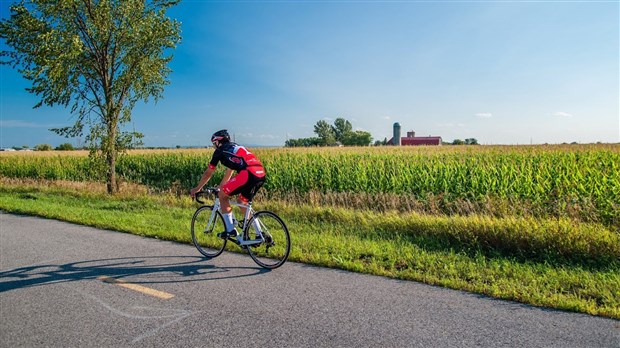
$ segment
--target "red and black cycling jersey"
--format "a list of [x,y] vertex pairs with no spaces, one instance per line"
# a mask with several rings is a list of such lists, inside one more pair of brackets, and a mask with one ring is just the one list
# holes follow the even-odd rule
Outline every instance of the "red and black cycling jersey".
[[256,156],[244,147],[232,142],[228,142],[223,144],[218,148],[215,151],[209,164],[209,167],[213,169],[221,162],[226,167],[239,172],[246,169],[259,178],[265,176],[265,173],[262,164]]

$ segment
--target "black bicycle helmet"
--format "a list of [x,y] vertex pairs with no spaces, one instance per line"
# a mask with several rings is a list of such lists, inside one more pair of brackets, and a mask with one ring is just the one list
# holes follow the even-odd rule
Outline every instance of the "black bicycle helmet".
[[228,132],[225,128],[224,130],[220,130],[214,133],[211,138],[211,142],[215,144],[217,142],[218,144],[225,143],[230,141],[230,137]]

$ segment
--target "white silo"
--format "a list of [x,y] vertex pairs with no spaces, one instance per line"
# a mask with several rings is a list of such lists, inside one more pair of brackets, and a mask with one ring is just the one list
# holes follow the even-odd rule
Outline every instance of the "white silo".
[[399,146],[401,145],[401,127],[399,123],[397,121],[393,126],[393,136],[392,145]]

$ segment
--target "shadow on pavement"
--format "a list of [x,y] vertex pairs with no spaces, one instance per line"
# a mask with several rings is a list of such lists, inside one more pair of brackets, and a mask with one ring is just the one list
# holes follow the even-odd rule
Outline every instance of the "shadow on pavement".
[[139,284],[172,283],[220,280],[260,275],[270,271],[259,267],[219,267],[202,262],[206,258],[190,256],[153,256],[151,257],[129,257],[81,261],[63,264],[44,263],[0,271],[0,292],[35,286],[64,282],[94,279],[103,276],[119,279],[138,276],[138,280],[132,279],[132,283]]

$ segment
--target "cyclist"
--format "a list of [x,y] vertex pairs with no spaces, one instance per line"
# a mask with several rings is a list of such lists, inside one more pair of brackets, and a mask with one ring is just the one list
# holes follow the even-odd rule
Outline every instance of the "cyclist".
[[[235,237],[238,233],[234,225],[232,208],[229,201],[231,196],[239,194],[238,199],[239,203],[247,203],[253,189],[260,187],[265,180],[266,176],[264,168],[262,164],[258,158],[246,148],[230,141],[230,137],[228,131],[224,129],[216,132],[212,135],[211,140],[215,150],[207,168],[203,174],[197,186],[190,190],[190,194],[193,198],[197,192],[201,190],[211,178],[218,164],[222,163],[227,169],[220,184],[219,198],[221,205],[221,212],[227,230],[217,235],[222,238]],[[257,234],[256,238],[260,238],[257,227]],[[234,177],[232,176],[234,171],[238,172]],[[242,208],[243,213],[245,217],[245,209]]]

